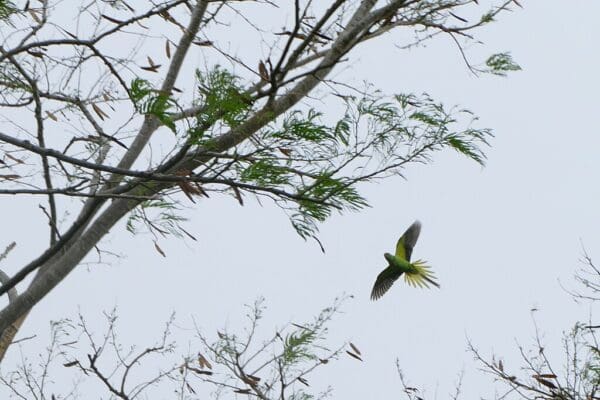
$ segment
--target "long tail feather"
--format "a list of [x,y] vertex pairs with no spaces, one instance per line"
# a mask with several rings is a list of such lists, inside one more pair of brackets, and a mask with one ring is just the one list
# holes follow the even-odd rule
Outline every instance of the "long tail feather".
[[436,282],[436,278],[432,271],[431,272],[430,266],[426,265],[426,261],[418,260],[411,264],[412,270],[405,272],[405,281],[410,285],[415,287],[428,288],[430,284],[440,289],[440,285]]
[[424,277],[422,278],[431,284],[439,289],[440,288],[441,288],[440,284],[438,283],[426,276],[422,276]]

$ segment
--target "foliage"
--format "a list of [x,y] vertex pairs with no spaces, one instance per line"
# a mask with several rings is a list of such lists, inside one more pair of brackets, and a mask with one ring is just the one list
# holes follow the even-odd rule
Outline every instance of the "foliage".
[[13,2],[9,0],[0,0],[0,20],[4,20],[11,16],[12,14],[16,12],[16,8]]
[[[506,398],[552,400],[558,399],[573,400],[596,399],[600,388],[600,353],[597,331],[600,326],[578,321],[570,330],[563,332],[562,349],[557,352],[547,346],[534,318],[535,334],[535,344],[528,348],[519,345],[518,351],[521,357],[522,366],[510,367],[501,357],[494,355],[490,358],[484,356],[471,342],[468,348],[486,372],[492,375],[502,388],[498,398],[502,399]],[[599,297],[600,272],[586,253],[584,260],[584,268],[577,273],[577,281],[583,284],[584,292],[571,292],[575,299],[591,301],[593,306]],[[548,354],[559,354],[562,359],[558,361]]]
[[[236,394],[250,395],[263,400],[321,399],[329,396],[331,388],[320,390],[308,384],[316,370],[336,360],[346,347],[345,343],[334,350],[329,350],[327,344],[327,327],[348,297],[335,300],[332,306],[324,309],[314,320],[303,324],[290,324],[261,341],[258,337],[259,324],[265,311],[264,300],[260,299],[247,308],[248,325],[241,335],[226,330],[218,331],[216,341],[210,341],[196,325],[197,340],[190,340],[188,345],[179,345],[175,339],[178,334],[174,315],[168,321],[160,338],[152,343],[126,345],[120,342],[116,309],[105,314],[105,328],[102,334],[95,333],[81,315],[75,321],[67,319],[51,323],[51,341],[45,353],[33,358],[24,357],[20,366],[11,371],[4,370],[0,375],[0,386],[10,390],[10,399],[84,399],[94,392],[96,397],[126,400],[137,398],[160,397],[173,392],[178,399],[204,399],[210,392],[216,398],[229,398]],[[18,345],[25,351],[29,343],[24,342]],[[350,354],[357,346],[351,345]]]
[[231,179],[282,189],[295,195],[294,205],[290,209],[289,198],[277,203],[289,211],[292,225],[303,238],[315,236],[318,224],[330,216],[334,210],[359,210],[369,204],[359,191],[358,184],[393,175],[399,175],[408,164],[428,162],[433,152],[450,148],[481,164],[486,160],[483,149],[491,135],[490,129],[472,127],[476,119],[468,110],[444,107],[426,94],[419,96],[411,94],[398,95],[388,98],[377,91],[344,99],[345,110],[340,118],[329,124],[325,123],[323,114],[313,109],[305,111],[295,110],[285,115],[281,123],[273,123],[261,132],[257,144],[245,147],[246,152],[231,155],[235,160],[235,170],[239,177],[232,175]]
[[148,232],[157,232],[163,235],[171,234],[181,238],[181,232],[186,232],[179,224],[187,219],[181,217],[175,204],[171,202],[167,202],[163,200],[149,200],[142,203],[129,214],[126,224],[126,228],[130,233],[135,234],[140,233],[139,224],[143,222]]
[[[445,106],[427,95],[401,94],[392,97],[369,87],[362,92],[353,79],[339,80],[338,67],[354,57],[354,49],[393,31],[400,31],[398,48],[407,49],[440,35],[452,36],[468,68],[467,44],[479,43],[474,32],[519,2],[500,0],[488,11],[487,5],[457,0],[356,2],[337,0],[324,7],[318,2],[228,2],[171,0],[147,2],[93,0],[80,7],[66,7],[58,0],[25,3],[18,16],[0,23],[0,33],[5,40],[0,49],[0,164],[3,171],[0,195],[42,196],[46,201],[41,218],[47,218],[49,246],[16,271],[0,289],[0,295],[17,288],[21,295],[0,311],[0,359],[12,339],[6,330],[58,285],[121,219],[130,217],[126,228],[135,233],[141,223],[154,234],[156,251],[164,255],[156,243],[157,235],[187,234],[181,223],[184,219],[182,202],[211,201],[223,194],[233,196],[242,207],[247,196],[269,198],[286,212],[300,237],[317,239],[319,224],[336,212],[356,211],[368,206],[361,184],[393,176],[401,176],[411,164],[432,162],[435,152],[452,149],[482,165],[491,130],[476,126],[477,118],[462,108]],[[517,70],[507,53],[492,59],[488,67],[497,72]],[[287,340],[292,348],[314,338],[299,331]],[[463,10],[486,16],[481,22],[469,23],[459,15]],[[0,16],[7,17],[14,3],[1,1]],[[273,18],[264,19],[265,12],[273,12]],[[24,279],[39,270],[31,282]],[[176,133],[162,136],[162,129]]]
[[142,79],[137,78],[132,81],[130,91],[130,96],[137,111],[142,114],[156,117],[162,124],[166,126],[174,133],[176,133],[176,127],[174,122],[170,115],[172,110],[177,104],[169,95],[152,88],[149,82]]
[[[202,112],[198,113],[197,118],[198,126],[213,126],[217,121],[221,120],[230,128],[234,128],[244,121],[250,110],[252,103],[251,97],[244,92],[243,88],[239,85],[240,78],[218,65],[204,74],[199,70],[196,71],[196,76],[199,83],[198,90],[201,97],[201,108]],[[197,139],[195,136],[191,139]]]
[[506,76],[507,72],[519,71],[522,68],[514,62],[510,53],[499,53],[491,56],[486,60],[486,66],[490,69],[486,72],[501,76]]

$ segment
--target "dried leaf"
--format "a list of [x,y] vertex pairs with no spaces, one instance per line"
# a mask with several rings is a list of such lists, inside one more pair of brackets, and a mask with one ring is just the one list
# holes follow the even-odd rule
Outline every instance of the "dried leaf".
[[205,368],[212,369],[212,365],[210,363],[201,353],[198,353],[198,362],[201,368]]
[[205,197],[209,198],[209,197],[208,193],[204,190],[198,182],[194,182],[194,185],[198,193],[199,194]]
[[361,357],[349,351],[346,351],[347,354],[356,359],[362,362],[363,361]]
[[301,378],[303,377],[298,377],[297,380],[306,386],[310,386],[306,380],[307,379]]
[[34,57],[42,59],[43,58],[45,54],[42,52],[31,50],[27,50],[27,53],[33,56]]
[[107,115],[99,106],[94,103],[91,104],[93,109],[100,119],[104,121],[105,117],[108,117],[108,113]]
[[521,8],[523,8],[523,7],[517,0],[513,0],[514,3]]
[[192,43],[198,46],[204,47],[208,46],[212,46],[213,44],[213,42],[209,40],[206,40],[202,41],[195,41]]
[[142,69],[146,71],[157,73],[159,68],[162,66],[160,65],[151,65],[149,66],[145,66],[139,67]]
[[319,359],[319,361],[323,364],[327,364],[329,361],[330,360],[324,359]]
[[193,394],[196,394],[195,390],[194,390],[188,382],[186,382],[186,386],[189,391]]
[[538,378],[555,379],[558,377],[554,374],[540,374],[538,375],[533,375],[533,377],[537,379]]
[[469,21],[451,12],[448,13],[451,15],[455,18],[465,23],[469,23],[467,22]]
[[11,180],[18,179],[22,176],[15,174],[7,174],[5,175],[0,175],[0,179]]
[[178,183],[179,187],[185,195],[193,202],[191,203],[195,203],[195,201],[192,195],[197,193],[196,192],[195,188],[188,182],[182,181]]
[[58,119],[54,114],[49,111],[46,111],[47,116],[51,119],[55,121],[58,121]]
[[143,67],[140,68],[151,72],[157,72],[161,65],[155,63],[153,59],[149,56],[147,56],[147,61],[148,59],[149,66]]
[[128,4],[127,3],[125,0],[121,0],[121,2],[119,2],[129,9],[129,11],[133,13],[134,11],[135,13],[135,9]]
[[5,153],[4,155],[11,160],[19,164],[24,164],[24,161],[15,157],[8,153]]
[[61,29],[62,31],[72,38],[76,40],[78,40],[78,37],[74,34],[64,29]]
[[361,355],[362,355],[359,349],[351,342],[349,342],[349,344],[353,351],[360,356]]
[[71,367],[75,366],[79,364],[79,361],[75,360],[75,361],[68,362],[63,364],[63,366],[68,368]]
[[269,71],[267,70],[266,66],[262,60],[259,63],[259,73],[260,75],[263,80],[268,82],[270,79]]
[[292,36],[292,34],[294,38],[303,39],[301,40],[307,39],[307,36],[304,34],[298,32],[294,33],[293,33],[290,31],[284,31],[282,32],[275,33],[273,34],[282,36],[280,35]]
[[179,229],[186,235],[191,239],[195,241],[197,241],[197,238],[196,238],[191,234],[184,229],[180,226],[179,225]]
[[533,377],[536,381],[542,385],[552,389],[556,389],[557,388],[555,384],[550,381],[545,379],[538,375],[533,375]]
[[166,254],[164,252],[157,243],[155,240],[154,243],[155,248],[159,254],[160,254],[164,257],[166,257]]
[[101,17],[113,23],[118,24],[122,24],[123,22],[123,21],[110,17],[104,14],[101,14]]
[[168,38],[165,43],[165,52],[168,59],[172,58],[171,57],[171,53],[170,46]]
[[211,371],[206,371],[202,370],[192,367],[188,366],[187,368],[192,371],[196,373],[196,374],[203,375],[213,375],[213,372]]
[[251,393],[251,389],[237,389],[233,391],[234,393],[243,394],[249,394]]
[[281,147],[278,147],[278,150],[283,154],[288,157],[290,157],[292,152],[290,149]]
[[254,386],[258,384],[260,380],[260,378],[250,375],[246,375],[241,377],[241,380],[245,383],[251,386]]
[[498,365],[498,369],[502,372],[504,372],[504,368],[502,360],[499,360]]
[[232,186],[232,188],[234,192],[236,198],[241,206],[244,206],[243,197],[242,199],[241,193],[237,187],[236,186]]

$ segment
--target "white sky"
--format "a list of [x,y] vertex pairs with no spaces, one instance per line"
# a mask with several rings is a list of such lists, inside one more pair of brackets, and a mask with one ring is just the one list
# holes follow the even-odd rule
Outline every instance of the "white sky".
[[[345,356],[308,379],[315,384],[332,384],[335,398],[376,399],[399,396],[400,385],[393,362],[397,358],[412,385],[427,388],[428,397],[446,398],[460,370],[465,367],[465,397],[477,396],[492,397],[491,379],[478,372],[465,348],[467,336],[487,355],[494,351],[504,358],[506,368],[516,370],[519,363],[515,339],[529,345],[533,332],[530,309],[538,306],[537,320],[551,345],[558,345],[561,332],[589,314],[587,306],[575,304],[560,286],[559,280],[569,287],[581,253],[581,240],[593,257],[598,251],[600,188],[598,182],[600,139],[597,126],[600,59],[598,52],[600,3],[589,1],[523,1],[525,9],[501,17],[499,21],[477,35],[486,44],[469,50],[475,61],[495,52],[509,50],[524,70],[504,78],[485,76],[477,78],[469,73],[450,39],[439,39],[422,48],[407,52],[393,49],[391,40],[384,39],[360,48],[351,72],[357,83],[366,78],[389,93],[425,91],[446,104],[459,104],[479,114],[482,125],[495,129],[485,169],[451,151],[435,154],[434,164],[409,167],[405,180],[398,178],[362,187],[373,208],[332,218],[322,226],[320,238],[328,251],[323,255],[314,243],[302,241],[294,232],[284,214],[265,200],[262,207],[248,198],[246,207],[240,207],[234,199],[214,196],[189,210],[190,222],[185,226],[199,241],[162,240],[161,245],[168,257],[157,255],[150,236],[131,236],[120,223],[103,243],[104,248],[127,256],[106,266],[80,267],[34,310],[19,336],[39,335],[24,347],[31,356],[44,349],[48,339],[49,320],[75,316],[79,308],[90,321],[100,320],[100,312],[119,306],[121,340],[125,343],[152,344],[172,311],[177,313],[179,326],[190,327],[192,315],[209,334],[225,326],[241,328],[244,304],[264,295],[268,307],[263,325],[266,336],[290,320],[300,322],[312,317],[343,293],[355,295],[329,329],[332,348],[350,339],[360,347],[366,361],[362,364]],[[385,265],[382,253],[393,250],[397,237],[418,217],[424,226],[413,256],[429,260],[442,285],[441,291],[416,290],[399,281],[378,303],[368,299],[374,278]],[[18,246],[9,258],[10,265],[21,265],[33,257],[35,229],[43,229],[45,242],[46,227],[34,224],[35,217],[18,213],[34,209],[40,199],[0,198],[0,219],[5,227],[0,246],[16,239]],[[20,356],[14,350],[7,359],[13,362]],[[191,335],[186,331],[177,331],[183,341]]]

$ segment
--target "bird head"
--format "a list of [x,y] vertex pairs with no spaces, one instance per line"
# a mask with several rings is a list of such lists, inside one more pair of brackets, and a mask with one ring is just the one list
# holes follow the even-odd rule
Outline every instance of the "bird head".
[[384,257],[390,264],[393,263],[394,257],[392,254],[388,253],[384,253]]

